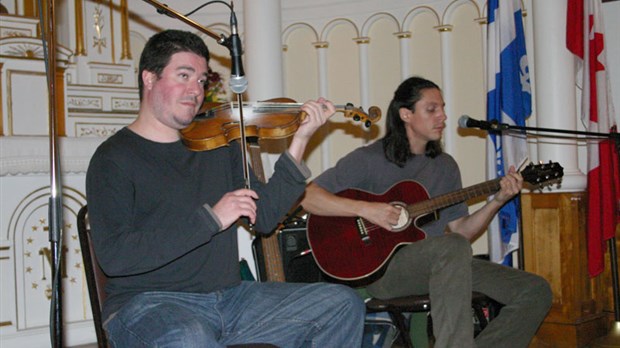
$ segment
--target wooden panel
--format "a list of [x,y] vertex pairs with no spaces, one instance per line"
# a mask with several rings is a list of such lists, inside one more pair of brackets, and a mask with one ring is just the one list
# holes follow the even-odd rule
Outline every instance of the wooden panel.
[[606,333],[605,313],[603,313],[604,291],[603,277],[589,278],[587,270],[587,258],[585,224],[586,208],[584,191],[575,193],[548,193],[544,194],[532,193],[522,195],[523,234],[523,244],[526,270],[541,275],[549,281],[553,292],[553,302],[552,307],[531,345],[533,347],[581,347]]
[[[608,313],[610,317],[613,317],[614,306],[613,299],[612,277],[611,272],[611,259],[609,251],[609,244],[606,244],[605,257],[605,268],[602,276],[605,281],[602,285],[601,291],[604,297],[603,310]],[[620,223],[616,227],[616,249],[620,251]]]

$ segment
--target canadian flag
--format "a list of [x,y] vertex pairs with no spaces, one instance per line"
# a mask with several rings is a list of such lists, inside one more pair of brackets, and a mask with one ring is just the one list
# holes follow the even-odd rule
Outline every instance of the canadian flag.
[[[604,41],[601,0],[567,0],[567,47],[577,58],[580,70],[577,79],[582,91],[581,118],[588,131],[604,133],[616,132],[614,113],[608,76]],[[614,237],[616,226],[620,219],[619,211],[620,185],[617,150],[613,141],[592,139],[588,141],[588,183],[587,187],[588,205],[587,230],[588,250],[588,268],[591,278],[599,274],[604,270],[605,242]]]

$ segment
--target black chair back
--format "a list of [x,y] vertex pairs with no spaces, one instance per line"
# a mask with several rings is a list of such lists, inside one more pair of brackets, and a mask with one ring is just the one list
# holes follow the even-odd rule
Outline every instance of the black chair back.
[[103,327],[101,309],[106,296],[105,289],[105,285],[107,278],[99,266],[90,237],[90,230],[87,217],[88,208],[86,204],[79,211],[77,217],[77,224],[78,232],[82,254],[85,273],[94,322],[98,345],[98,347],[103,348],[107,347],[107,338]]

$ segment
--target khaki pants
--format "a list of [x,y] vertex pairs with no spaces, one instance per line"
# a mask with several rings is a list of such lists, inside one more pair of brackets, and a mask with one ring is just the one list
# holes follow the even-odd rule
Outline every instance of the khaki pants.
[[[437,237],[431,237],[403,247],[397,251],[382,277],[366,289],[372,296],[384,299],[411,295],[430,294],[435,348],[454,347],[527,347],[551,305],[551,291],[547,281],[536,275],[505,266],[473,258],[470,243],[460,235],[452,233]],[[474,341],[473,334],[471,299],[471,290],[483,293],[504,305],[499,314]]]

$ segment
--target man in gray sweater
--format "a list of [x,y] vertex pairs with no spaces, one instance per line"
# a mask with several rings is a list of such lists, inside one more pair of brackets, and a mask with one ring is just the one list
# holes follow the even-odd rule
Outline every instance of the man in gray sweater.
[[121,347],[145,346],[216,347],[244,343],[269,343],[284,347],[297,347],[309,344],[315,347],[360,346],[365,306],[354,292],[345,286],[322,284],[264,283],[241,281],[239,268],[236,221],[246,217],[259,232],[269,232],[304,191],[309,171],[301,160],[310,136],[335,112],[334,104],[324,99],[306,102],[301,108],[307,115],[292,138],[289,149],[277,161],[274,174],[264,186],[250,172],[252,189],[246,189],[241,151],[237,143],[202,152],[191,151],[182,144],[179,131],[191,123],[202,104],[207,78],[209,53],[205,44],[198,36],[184,31],[168,30],[155,35],[147,43],[140,60],[139,85],[141,104],[137,119],[104,142],[93,156],[87,174],[87,193],[92,236],[97,257],[109,280],[106,287],[107,297],[103,309],[104,323],[111,345]]

